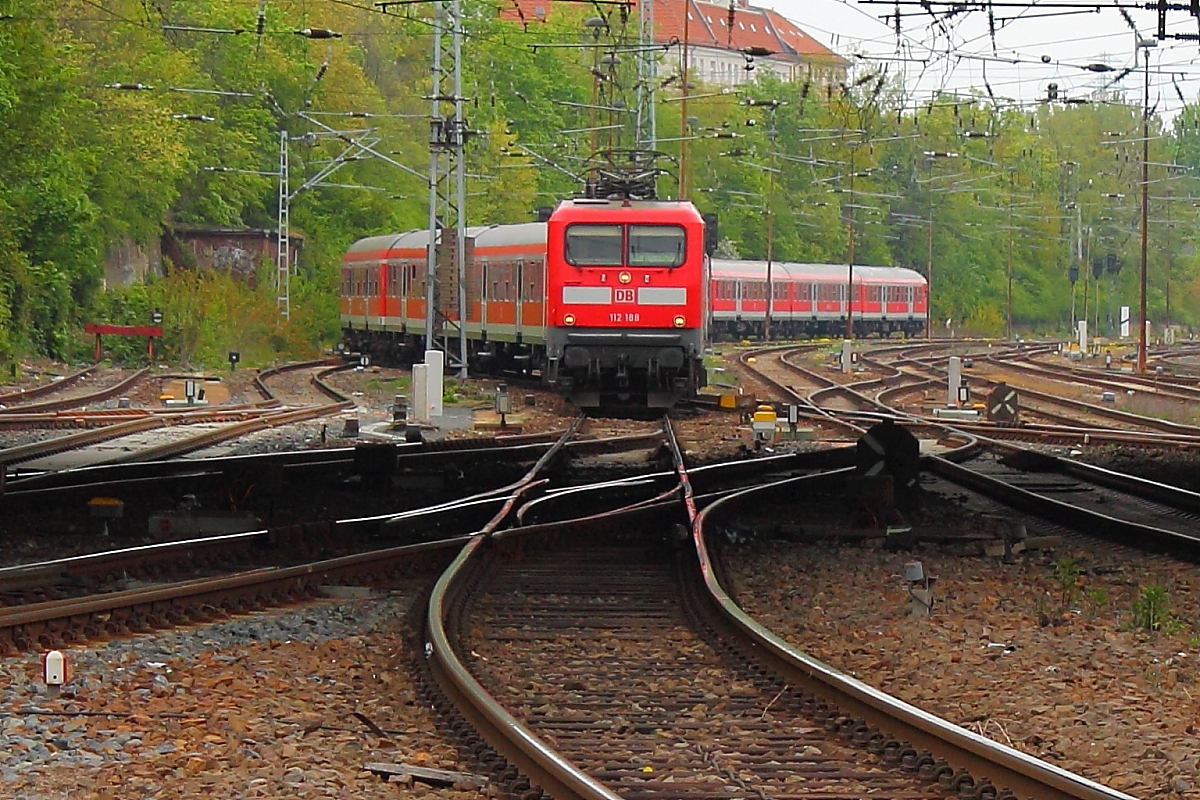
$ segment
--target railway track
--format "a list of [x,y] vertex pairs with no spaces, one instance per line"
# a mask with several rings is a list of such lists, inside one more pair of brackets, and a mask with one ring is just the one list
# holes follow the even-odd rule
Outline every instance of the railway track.
[[1124,795],[946,723],[876,691],[796,652],[743,615],[720,587],[720,567],[709,558],[707,541],[724,520],[766,497],[798,491],[806,483],[837,481],[838,473],[792,479],[732,494],[697,514],[687,472],[677,460],[681,504],[670,510],[639,505],[581,520],[508,531],[468,543],[432,593],[424,636],[430,669],[443,690],[498,753],[479,748],[491,772],[508,792],[531,798],[545,792],[557,798],[671,798],[857,796],[877,794],[915,798],[941,796],[949,790],[976,797],[1120,797]]
[[77,386],[84,380],[96,374],[97,368],[91,367],[72,374],[60,380],[41,387],[0,395],[0,419],[14,415],[27,415],[46,414],[93,405],[123,394],[142,382],[149,373],[149,369],[143,369],[110,386],[60,399],[31,402]]
[[[764,501],[841,479],[837,472],[775,480],[762,487],[705,495],[723,485],[687,471],[666,422],[664,426],[675,462],[674,483],[658,474],[632,493],[633,481],[595,500],[596,512],[586,520],[544,521],[587,506],[579,494],[603,487],[563,490],[559,512],[545,515],[546,473],[565,440],[546,450],[522,479],[486,496],[441,509],[446,517],[422,535],[446,534],[485,519],[476,536],[439,539],[313,563],[183,582],[63,604],[49,620],[45,604],[0,612],[0,639],[17,648],[144,630],[311,596],[323,583],[428,576],[451,563],[431,593],[423,648],[434,677],[463,710],[442,709],[442,716],[502,790],[531,800],[545,791],[557,798],[702,798],[890,795],[917,798],[938,796],[1125,798],[1120,794],[943,722],[842,675],[784,644],[738,611],[721,587],[721,566],[709,555],[709,543],[727,520]],[[542,524],[505,529],[522,510],[542,502]],[[386,519],[344,521],[395,531],[406,527],[405,514]],[[777,459],[756,476],[806,468],[794,459]],[[486,735],[490,746],[461,726],[466,720]],[[744,480],[754,473],[748,465],[736,465]],[[409,512],[409,531],[421,513]]]
[[[381,582],[439,562],[456,541],[453,536],[435,536],[430,540],[289,566],[272,566],[109,592],[35,602],[0,609],[0,653],[9,653],[36,647],[60,647],[70,643],[193,622],[319,595],[321,586],[332,583]],[[10,595],[66,574],[66,584],[88,584],[88,578],[111,579],[116,571],[139,567],[152,573],[188,562],[207,570],[226,562],[240,551],[269,545],[277,557],[293,550],[298,553],[329,535],[344,540],[353,535],[364,537],[401,534],[420,539],[423,533],[440,530],[443,515],[452,518],[452,526],[462,531],[464,521],[482,511],[504,519],[518,497],[524,495],[574,436],[582,420],[580,416],[516,483],[482,496],[427,509],[418,514],[376,516],[315,525],[308,530],[272,531],[133,549],[0,571],[0,593]]]
[[[109,424],[78,433],[0,450],[0,465],[32,464],[36,467],[38,461],[84,449],[105,445],[104,451],[93,453],[87,458],[90,464],[108,464],[158,460],[177,457],[262,430],[293,424],[341,412],[354,407],[354,402],[325,383],[323,379],[334,372],[352,367],[344,362],[323,360],[289,365],[266,371],[255,378],[254,384],[265,399],[256,405],[195,409],[169,409],[139,410],[136,416],[107,414],[100,418]],[[311,379],[314,389],[333,402],[284,409],[264,383],[262,378],[305,369],[318,369]],[[152,432],[161,431],[159,444],[136,443],[127,449],[120,449],[116,443],[123,438]],[[90,396],[90,403],[124,390],[113,387]],[[123,383],[141,380],[147,371],[143,370]],[[46,462],[46,467],[53,469],[64,461]],[[184,432],[191,428],[203,428],[197,432]],[[55,410],[43,405],[42,411]]]

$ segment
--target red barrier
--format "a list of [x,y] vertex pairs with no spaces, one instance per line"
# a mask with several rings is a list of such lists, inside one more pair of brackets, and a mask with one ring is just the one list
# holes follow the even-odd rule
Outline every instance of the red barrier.
[[148,357],[153,360],[153,342],[155,337],[161,337],[163,330],[161,326],[151,325],[120,325],[93,323],[85,323],[85,332],[95,334],[95,343],[94,358],[98,363],[101,359],[101,336],[105,334],[127,336],[148,336]]

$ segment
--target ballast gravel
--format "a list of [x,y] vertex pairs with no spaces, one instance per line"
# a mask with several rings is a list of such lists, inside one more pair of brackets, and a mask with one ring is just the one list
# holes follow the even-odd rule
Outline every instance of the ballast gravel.
[[[739,604],[760,622],[808,654],[890,694],[973,731],[1138,798],[1200,797],[1200,622],[1200,574],[1193,565],[1074,537],[1052,550],[1029,551],[1007,561],[929,544],[904,553],[848,546],[759,541],[726,552]],[[914,617],[903,567],[919,560],[925,573],[936,577],[931,616]],[[1145,613],[1147,592],[1152,592],[1162,613],[1158,631],[1144,628],[1135,607]]]
[[[33,800],[68,797],[114,798],[396,797],[401,789],[363,769],[368,762],[402,763],[461,771],[456,749],[440,740],[427,709],[418,702],[403,653],[401,622],[413,599],[407,592],[360,599],[316,602],[297,607],[68,650],[71,676],[60,697],[47,697],[37,654],[0,660],[0,795]],[[415,784],[406,793],[456,800],[479,793]]]

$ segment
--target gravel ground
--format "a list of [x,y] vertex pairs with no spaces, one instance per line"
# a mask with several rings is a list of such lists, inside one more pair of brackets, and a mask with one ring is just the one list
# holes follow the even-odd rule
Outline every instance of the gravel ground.
[[[73,675],[61,698],[49,699],[44,695],[37,655],[0,661],[0,795],[36,800],[69,796],[103,798],[194,797],[317,797],[394,798],[400,790],[363,769],[369,761],[404,763],[462,771],[455,748],[440,740],[405,671],[400,622],[413,598],[409,591],[377,598],[348,601],[329,601],[146,637],[117,640],[85,650],[69,650]],[[456,800],[479,794],[416,785],[407,794]],[[377,737],[353,712],[362,713],[387,735]]]
[[[1108,545],[1092,545],[1072,539],[1053,551],[1029,551],[1010,560],[963,554],[953,546],[919,545],[915,552],[889,552],[879,549],[758,541],[730,553],[735,590],[747,612],[808,653],[887,692],[984,735],[1138,797],[1196,796],[1200,743],[1200,705],[1196,703],[1200,648],[1200,575],[1195,566]],[[913,618],[902,567],[918,559],[935,578],[935,607],[930,618]],[[1162,587],[1172,618],[1156,633],[1137,627],[1133,609],[1149,587]],[[951,515],[941,523],[963,532],[979,527],[979,522]],[[794,506],[780,512],[783,519],[804,519],[806,509]]]

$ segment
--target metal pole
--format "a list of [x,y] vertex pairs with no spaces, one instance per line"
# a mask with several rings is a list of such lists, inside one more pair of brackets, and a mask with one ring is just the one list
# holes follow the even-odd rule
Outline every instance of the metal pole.
[[442,65],[442,38],[446,15],[444,2],[435,2],[434,9],[433,52],[431,98],[429,196],[428,219],[429,235],[427,247],[427,259],[425,301],[425,349],[434,348],[434,330],[437,240],[437,214],[440,150],[442,139],[442,120],[440,112],[440,104]]
[[1148,131],[1149,109],[1149,45],[1140,43],[1144,51],[1144,95],[1143,118],[1143,148],[1141,170],[1141,226],[1140,279],[1140,306],[1139,339],[1137,362],[1137,373],[1145,374],[1147,363],[1147,271],[1148,221]]
[[[1083,239],[1081,215],[1081,206],[1077,191],[1075,204],[1077,213],[1076,224],[1076,236],[1077,242],[1076,261],[1084,275],[1084,285],[1086,294],[1086,272],[1088,268],[1084,260],[1083,249]],[[1071,330],[1074,331],[1076,327],[1075,298],[1075,285],[1072,283],[1072,299]]]
[[1011,341],[1013,337],[1012,288],[1012,262],[1013,228],[1012,189],[1010,184],[1008,234],[1008,247],[1006,273],[1006,300],[1007,308],[1006,317],[1007,339]]
[[[461,6],[462,0],[453,0],[451,10],[453,25],[452,43],[454,62],[453,76],[454,92],[454,123],[453,140],[455,157],[456,205],[456,271],[458,287],[457,298],[458,311],[460,367],[458,377],[462,382],[468,378],[466,322],[467,318],[465,276],[466,218],[465,163],[464,150],[466,142],[466,127],[462,81],[462,38],[463,24]],[[517,285],[518,298],[522,288]]]
[[773,251],[773,199],[775,183],[775,170],[773,166],[769,171],[769,181],[767,219],[766,278],[767,291],[766,312],[764,322],[764,340],[771,341],[771,322],[773,307],[772,261]]
[[932,339],[931,311],[932,270],[933,224],[933,197],[932,186],[930,186],[929,195],[929,208],[927,230],[927,272],[926,325],[926,339]]
[[855,210],[854,187],[855,169],[854,160],[855,150],[851,147],[849,166],[850,166],[849,187],[850,206],[848,248],[848,268],[846,337],[848,339],[854,339],[852,306],[853,300],[853,267],[855,243]]
[[689,23],[691,7],[691,0],[687,0],[684,7],[683,34],[683,39],[681,47],[682,63],[681,72],[682,90],[681,107],[681,131],[678,196],[680,200],[686,199],[687,190],[688,111],[689,77]]
[[1167,204],[1166,258],[1165,303],[1165,315],[1164,328],[1170,328],[1170,292],[1171,272],[1173,264],[1173,256],[1171,240],[1171,230],[1173,226],[1171,220],[1171,196],[1172,192],[1168,189],[1167,194],[1168,199]]
[[637,123],[636,149],[655,150],[657,145],[656,116],[654,93],[657,67],[656,54],[654,46],[655,27],[654,20],[654,3],[653,0],[639,4],[639,49],[638,74],[639,78],[637,94],[638,103],[636,125]]
[[1086,322],[1089,318],[1088,303],[1089,305],[1089,277],[1091,273],[1090,258],[1090,227],[1087,233],[1087,246],[1083,251],[1083,256],[1082,265],[1084,282],[1083,291],[1083,300],[1082,319]]

